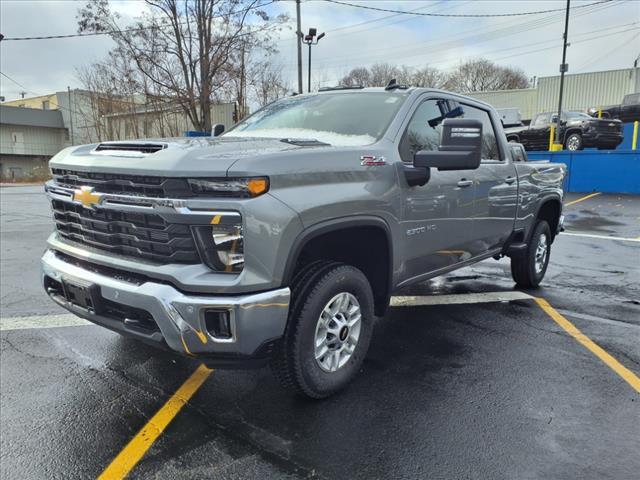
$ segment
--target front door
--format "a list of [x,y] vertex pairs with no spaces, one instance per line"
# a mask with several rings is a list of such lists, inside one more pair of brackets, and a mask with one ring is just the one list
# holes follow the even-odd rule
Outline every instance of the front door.
[[[472,236],[475,170],[442,171],[432,168],[430,180],[423,186],[408,186],[401,177],[404,184],[404,195],[403,232],[405,241],[403,253],[404,259],[402,277],[406,280],[445,268],[470,258],[472,254],[470,247]],[[423,100],[414,111],[400,141],[399,152],[403,162],[412,165],[414,153],[421,150],[437,150],[440,142],[441,126],[435,122],[442,114],[435,98]]]

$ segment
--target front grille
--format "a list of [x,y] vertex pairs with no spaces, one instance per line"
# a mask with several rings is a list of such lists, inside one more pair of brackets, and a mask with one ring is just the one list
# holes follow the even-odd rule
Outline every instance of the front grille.
[[135,175],[85,172],[56,168],[52,168],[52,175],[58,187],[77,188],[84,186],[93,187],[101,193],[106,193],[161,198],[186,198],[195,196],[185,179]]
[[595,125],[595,127],[596,131],[600,132],[613,133],[620,133],[622,129],[621,124],[615,123],[613,125],[609,125],[609,123],[602,122]]
[[63,238],[117,254],[145,259],[160,263],[186,263],[193,264],[200,263],[200,260],[189,225],[167,223],[163,218],[155,214],[124,212],[98,208],[89,210],[81,205],[53,199],[52,204],[57,231]]

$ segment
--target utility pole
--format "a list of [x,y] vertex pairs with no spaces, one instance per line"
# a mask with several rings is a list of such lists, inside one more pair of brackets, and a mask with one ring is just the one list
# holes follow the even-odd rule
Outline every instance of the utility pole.
[[565,72],[568,72],[568,65],[566,62],[566,53],[568,45],[568,30],[569,22],[570,0],[567,0],[566,6],[565,25],[563,39],[563,49],[562,62],[560,66],[560,84],[559,99],[557,120],[555,138],[555,144],[561,144],[560,129],[562,108],[564,81]]
[[69,110],[70,128],[70,135],[71,145],[74,145],[74,141],[73,120],[73,114],[71,96],[71,91],[69,85],[68,88],[68,106]]
[[239,116],[239,120],[243,119],[246,115],[246,79],[245,56],[245,43],[243,40],[242,44],[241,55],[241,62],[240,85],[240,95]]
[[309,47],[308,60],[308,92],[312,91],[311,90],[311,49],[312,45],[317,45],[321,39],[325,36],[324,32],[317,36],[316,39],[317,29],[315,28],[310,28],[309,33],[305,36],[304,41]]
[[301,94],[303,93],[302,60],[302,43],[301,20],[301,13],[300,8],[301,0],[296,0],[297,29],[296,33],[297,41],[297,54],[298,76],[298,93]]

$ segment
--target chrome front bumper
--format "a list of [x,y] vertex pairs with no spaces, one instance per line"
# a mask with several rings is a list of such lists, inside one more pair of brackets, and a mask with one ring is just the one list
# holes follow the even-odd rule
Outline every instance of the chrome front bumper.
[[[137,337],[150,343],[166,344],[172,350],[185,354],[217,357],[233,359],[256,356],[267,345],[283,335],[287,319],[290,296],[289,287],[258,293],[233,296],[220,295],[210,296],[202,294],[192,295],[181,292],[170,285],[151,281],[135,282],[109,276],[100,272],[67,262],[52,250],[47,250],[42,258],[43,285],[53,282],[76,282],[80,284],[95,286],[101,298],[113,304],[144,310],[151,315],[159,331],[145,333],[127,323],[126,319],[111,318],[75,304],[50,288],[48,293],[57,303],[78,316],[121,333]],[[217,338],[206,329],[204,318],[205,310],[227,311],[232,334],[229,338]]]

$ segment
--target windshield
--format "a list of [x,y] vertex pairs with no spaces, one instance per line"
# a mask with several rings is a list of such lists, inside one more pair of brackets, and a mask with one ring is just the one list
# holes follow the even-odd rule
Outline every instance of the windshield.
[[359,146],[372,144],[381,138],[407,96],[407,93],[373,92],[352,92],[291,97],[277,101],[263,108],[231,129],[224,137],[261,137],[285,139],[293,138],[317,141],[340,146]]
[[592,117],[585,113],[579,112],[565,112],[566,117],[569,119],[591,119]]

